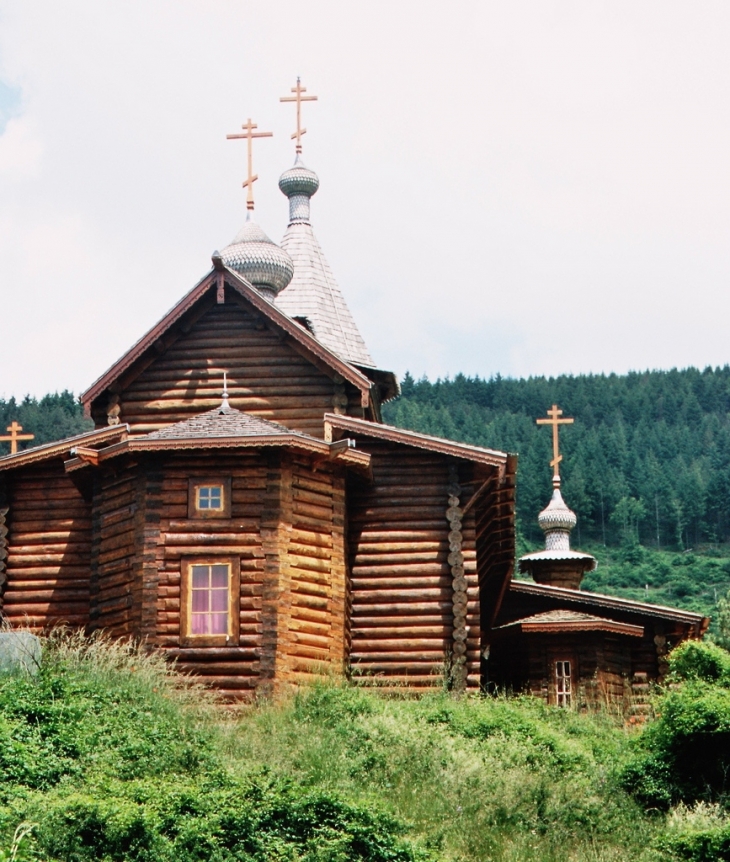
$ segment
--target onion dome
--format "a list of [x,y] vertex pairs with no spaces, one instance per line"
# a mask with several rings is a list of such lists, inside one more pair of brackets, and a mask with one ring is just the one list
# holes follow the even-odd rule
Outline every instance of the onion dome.
[[288,253],[270,239],[258,224],[248,219],[231,244],[222,249],[221,258],[224,264],[241,275],[249,282],[266,298],[272,301],[291,281],[294,273],[294,265]]
[[553,492],[550,504],[538,515],[538,524],[545,534],[545,550],[525,555],[518,560],[521,573],[530,574],[537,583],[572,589],[579,589],[584,573],[596,569],[597,561],[592,555],[570,550],[570,533],[577,523],[577,516],[564,502],[560,489],[560,478],[556,475],[553,479]]
[[573,511],[569,509],[562,497],[560,489],[556,484],[550,503],[538,516],[538,524],[546,535],[546,550],[570,550],[570,533],[577,523],[577,517]]
[[279,187],[283,194],[289,198],[290,206],[290,224],[296,222],[309,222],[310,216],[310,199],[317,191],[319,187],[319,180],[317,174],[305,166],[299,155],[297,155],[294,166],[282,174],[279,181]]

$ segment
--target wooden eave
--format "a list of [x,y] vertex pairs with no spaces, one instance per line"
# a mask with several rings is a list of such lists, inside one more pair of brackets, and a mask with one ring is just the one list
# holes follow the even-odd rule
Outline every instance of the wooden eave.
[[[516,465],[516,457],[504,452],[454,442],[407,430],[339,414],[328,413],[324,415],[325,439],[331,438],[333,429],[349,432],[424,449],[453,457],[501,468],[501,472],[513,472]],[[509,460],[512,464],[511,470],[508,466]]]
[[518,630],[523,633],[542,633],[553,634],[579,632],[589,632],[600,631],[635,637],[643,637],[645,627],[607,619],[595,618],[591,620],[539,621],[522,620],[494,629],[495,634],[514,632]]
[[509,586],[510,591],[520,594],[555,598],[568,603],[597,607],[627,612],[643,616],[671,621],[694,627],[699,636],[703,635],[709,625],[710,619],[693,612],[584,591],[533,583],[525,581],[512,580]]
[[[320,461],[337,461],[353,468],[369,473],[371,456],[367,453],[351,448],[341,450],[335,449],[328,443],[293,433],[282,434],[203,438],[162,438],[130,437],[98,451],[97,464],[130,453],[144,452],[255,448],[290,448],[313,456]],[[65,462],[66,472],[74,472],[89,466],[96,466],[87,459],[80,457],[73,457]]]
[[0,471],[5,471],[67,455],[76,447],[91,448],[97,445],[106,443],[116,438],[125,439],[129,431],[129,426],[122,424],[88,432],[58,441],[29,449],[10,455],[0,457]]
[[154,326],[141,338],[109,369],[82,394],[81,401],[88,416],[93,401],[108,389],[144,355],[178,321],[210,290],[217,290],[223,281],[240,295],[273,324],[289,336],[310,355],[357,388],[361,393],[361,403],[363,407],[370,407],[372,381],[364,374],[338,357],[321,343],[305,328],[289,317],[258,293],[255,288],[234,271],[226,267],[209,273],[190,291]]

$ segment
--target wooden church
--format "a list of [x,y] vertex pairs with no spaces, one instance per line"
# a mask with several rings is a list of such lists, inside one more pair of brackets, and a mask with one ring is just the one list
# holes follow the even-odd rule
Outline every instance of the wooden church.
[[[251,140],[263,135],[249,119],[241,135],[249,147],[248,219],[232,243],[213,256],[212,270],[81,396],[96,428],[86,434],[0,457],[0,574],[3,617],[8,624],[41,630],[60,623],[143,640],[233,699],[276,690],[322,672],[349,673],[366,682],[424,690],[441,687],[477,691],[495,681],[534,690],[555,701],[555,649],[529,634],[529,619],[557,610],[582,614],[593,597],[573,587],[547,586],[535,595],[512,579],[515,547],[514,522],[515,456],[383,425],[380,405],[399,394],[396,377],[374,364],[312,230],[309,205],[320,181],[301,161],[301,129],[298,121],[296,162],[278,181],[289,202],[289,225],[280,246],[272,242],[253,219]],[[571,656],[598,653],[577,646],[584,632],[568,626]],[[700,636],[701,618],[676,612],[692,619],[681,636]],[[613,612],[615,626],[626,634],[634,623]],[[293,92],[299,114],[305,91],[298,83]],[[617,673],[632,674],[631,655]],[[578,673],[577,657],[568,672]]]

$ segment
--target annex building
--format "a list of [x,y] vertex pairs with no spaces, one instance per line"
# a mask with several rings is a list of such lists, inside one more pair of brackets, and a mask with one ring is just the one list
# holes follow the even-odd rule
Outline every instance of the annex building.
[[[396,377],[373,361],[313,231],[309,209],[320,180],[301,160],[301,128],[298,122],[296,161],[278,182],[289,203],[289,228],[277,246],[254,220],[250,147],[259,134],[249,119],[242,135],[249,147],[248,218],[232,243],[213,255],[211,271],[81,396],[96,428],[86,434],[0,457],[0,575],[3,617],[8,624],[41,630],[60,623],[142,639],[233,699],[282,688],[328,670],[384,685],[478,691],[495,684],[527,689],[556,703],[583,703],[604,685],[617,698],[626,697],[637,679],[660,677],[667,647],[686,637],[700,637],[708,622],[694,614],[582,593],[579,578],[565,581],[565,560],[548,557],[521,564],[536,582],[513,581],[516,456],[383,425],[380,405],[399,394]],[[551,502],[548,550],[562,528],[565,542],[571,526],[555,516],[563,498]],[[293,92],[299,110],[305,90],[298,83]]]

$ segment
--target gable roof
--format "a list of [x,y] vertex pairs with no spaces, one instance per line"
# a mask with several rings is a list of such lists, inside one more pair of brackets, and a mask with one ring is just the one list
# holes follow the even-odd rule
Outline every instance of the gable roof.
[[187,312],[210,291],[223,287],[224,283],[234,290],[273,324],[288,335],[315,358],[360,390],[362,406],[368,406],[372,381],[364,374],[342,359],[321,343],[304,327],[293,320],[261,295],[257,290],[234,271],[222,265],[219,258],[214,258],[215,269],[209,273],[171,309],[115,363],[80,396],[87,413],[92,402],[116,381],[139,359]]
[[126,438],[129,431],[129,426],[121,424],[90,431],[61,440],[25,449],[16,453],[0,457],[0,471],[8,470],[34,463],[65,456],[76,446],[92,447],[99,444],[108,444],[112,441]]
[[580,606],[588,608],[603,608],[690,625],[696,627],[701,635],[709,624],[709,619],[693,612],[590,592],[534,583],[526,581],[511,580],[509,587],[510,593],[556,599],[562,604]]
[[500,451],[451,441],[412,431],[339,414],[328,413],[324,416],[326,440],[333,428],[411,446],[437,452],[459,458],[505,468],[509,459],[516,463],[516,456]]

